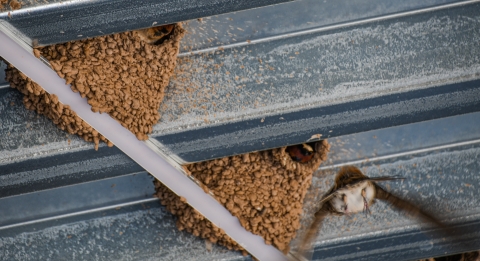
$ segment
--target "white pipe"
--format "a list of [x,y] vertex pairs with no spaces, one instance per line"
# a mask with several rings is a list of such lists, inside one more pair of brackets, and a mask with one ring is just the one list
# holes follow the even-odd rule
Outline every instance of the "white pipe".
[[138,140],[135,135],[121,125],[107,114],[93,113],[85,98],[81,98],[79,94],[73,92],[55,72],[42,62],[7,36],[4,32],[0,32],[0,55],[6,60],[45,89],[48,93],[57,95],[61,102],[68,105],[79,116],[114,144],[127,155],[178,195],[184,197],[190,205],[221,229],[253,256],[260,260],[282,261],[287,259],[279,250],[270,245],[266,245],[264,239],[245,230],[240,224],[239,220],[213,198],[207,194],[198,186],[187,177],[181,173],[152,150],[144,143]]

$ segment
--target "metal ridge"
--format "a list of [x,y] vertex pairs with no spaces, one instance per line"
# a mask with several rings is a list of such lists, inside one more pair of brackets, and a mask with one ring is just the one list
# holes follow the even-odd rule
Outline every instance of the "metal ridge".
[[114,3],[104,0],[95,1],[75,0],[65,1],[49,0],[44,2],[38,2],[24,3],[22,8],[18,10],[6,10],[0,13],[0,20],[6,21],[25,35],[23,40],[33,46],[42,46],[116,33],[150,27],[157,25],[168,24],[219,14],[261,7],[292,1],[293,0],[271,0],[249,1],[227,0],[208,1],[204,0],[198,1],[181,0],[177,1],[158,1],[150,0],[138,2],[138,1],[121,0]]
[[375,157],[370,157],[367,159],[362,159],[353,161],[349,161],[341,163],[330,165],[320,167],[319,170],[324,170],[335,169],[343,166],[352,165],[358,165],[368,163],[373,163],[378,161],[396,158],[406,156],[417,154],[432,152],[432,151],[448,149],[462,146],[471,145],[475,145],[480,143],[480,139],[473,140],[443,145],[426,148],[391,154]]
[[[202,87],[193,93],[192,98],[184,102],[180,98],[188,98],[189,94],[167,95],[161,121],[154,129],[153,139],[162,140],[166,154],[177,156],[183,153],[176,161],[182,163],[206,160],[235,154],[305,142],[315,134],[323,134],[322,138],[334,137],[352,133],[428,120],[478,111],[478,73],[473,54],[478,48],[469,47],[477,38],[478,19],[472,8],[456,8],[417,17],[400,19],[396,22],[382,22],[318,36],[314,34],[290,38],[285,41],[272,41],[245,47],[245,54],[240,53],[243,48],[234,48],[237,52],[231,51],[230,57],[239,56],[251,62],[233,64],[246,66],[247,72],[227,68],[207,70],[196,75],[190,74],[188,79]],[[14,90],[5,89],[0,95],[2,148],[0,169],[3,174],[18,174],[17,183],[0,189],[0,196],[7,196],[144,171],[139,165],[129,159],[116,148],[101,147],[97,153],[90,153],[91,145],[72,135],[66,135],[45,118],[23,108],[21,95]],[[252,70],[266,68],[266,58],[261,65],[257,59],[274,48],[284,47],[301,48],[319,42],[327,45],[313,46],[324,52],[309,52],[304,57],[288,58],[296,55],[295,50],[271,56],[279,62],[268,66],[275,66],[278,73],[271,72],[268,78],[279,79],[273,87],[255,81],[260,76],[250,76],[248,86],[241,89],[225,80],[226,71],[244,77]],[[203,93],[211,93],[210,86],[196,79],[209,79],[213,82],[223,83],[217,95],[224,99],[229,92],[231,97],[222,104],[217,98],[212,97],[219,109],[210,104]],[[408,39],[408,34],[403,32],[399,26],[406,23],[406,32],[417,32],[417,42],[426,34],[426,39],[417,46],[395,44],[394,39]],[[216,65],[227,59],[227,51],[201,57],[193,65],[207,65],[212,58]],[[369,76],[368,72],[352,72],[346,69],[338,71],[338,67],[356,63],[365,64],[365,68],[374,69],[367,85],[363,80]],[[296,63],[303,67],[320,68],[320,72],[309,77],[307,73],[301,73],[290,79],[281,72],[297,71]],[[374,49],[366,54],[355,50],[367,50],[376,43],[375,39],[389,40],[396,52],[389,52],[388,48]],[[334,107],[325,105],[323,101],[331,103],[330,96],[337,85],[348,86],[338,91],[340,98]],[[328,76],[341,80],[322,86],[323,91],[317,91],[319,81]],[[365,43],[361,45],[352,45],[347,41],[340,40],[358,34],[357,40],[364,39]],[[260,96],[269,108],[260,107],[253,110],[253,101]],[[377,88],[372,98],[356,89]],[[178,84],[178,80],[172,79],[170,89],[189,87]],[[177,110],[183,102],[184,109],[199,111],[183,116],[183,110]],[[362,124],[358,117],[369,118],[378,124]],[[63,168],[76,171],[60,173],[53,164],[57,164]],[[421,82],[408,82],[410,74],[421,78]],[[22,180],[22,175],[35,172],[34,179]],[[370,110],[372,103],[379,114],[385,116],[382,120]],[[435,33],[451,34],[448,39],[435,37]],[[456,76],[465,74],[464,70],[473,71],[464,77],[443,77],[450,74]],[[338,57],[324,55],[327,50],[338,53]],[[395,63],[378,63],[397,56]],[[335,49],[330,43],[345,43],[341,48]],[[455,72],[448,71],[455,64],[470,66],[455,68]],[[188,118],[186,123],[181,118],[169,120],[170,115]],[[217,113],[216,117],[207,118],[208,123],[203,120],[204,114],[213,115]],[[326,62],[310,64],[312,57]],[[408,75],[400,77],[404,71],[398,69],[404,65]],[[451,23],[432,23],[440,18]],[[395,78],[388,83],[388,72]],[[455,26],[461,26],[462,30],[451,31]],[[438,71],[428,71],[440,64]],[[246,117],[241,116],[246,110],[251,114]],[[418,66],[429,61],[429,67]],[[350,75],[363,78],[341,78]],[[199,106],[207,106],[206,110],[198,110]],[[244,103],[249,108],[239,109]],[[102,164],[102,168],[96,167],[94,163]],[[84,172],[77,166],[86,166]],[[288,105],[300,101],[298,106]],[[271,94],[276,94],[270,99],[265,99]],[[302,97],[310,99],[303,103]],[[302,63],[293,62],[302,58]],[[341,121],[343,126],[334,126]],[[468,52],[463,54],[461,47]],[[421,57],[416,60],[409,57]],[[431,21],[424,26],[425,21]]]
[[[454,127],[441,130],[446,126],[461,122],[465,127],[476,118],[457,116],[450,118],[349,135],[330,140],[333,149],[330,156],[344,158],[346,151],[356,148],[361,148],[357,144],[381,142],[384,146],[376,145],[368,149],[383,149],[390,147],[395,148],[384,155],[396,155],[395,159],[388,157],[361,166],[370,175],[401,175],[409,178],[403,182],[393,183],[390,189],[434,212],[441,210],[440,220],[448,220],[456,228],[472,231],[466,235],[465,240],[480,241],[479,225],[478,190],[475,185],[479,178],[478,173],[479,165],[476,159],[480,152],[478,138],[466,142],[453,135],[460,132]],[[76,237],[80,241],[88,241],[95,238],[95,244],[102,244],[102,250],[94,249],[89,244],[84,247],[95,254],[106,250],[121,253],[119,260],[129,260],[132,249],[143,251],[142,256],[137,256],[137,260],[156,257],[156,253],[175,250],[184,252],[193,249],[201,251],[202,255],[192,255],[192,259],[206,260],[221,259],[220,253],[229,253],[228,260],[251,260],[235,252],[227,252],[223,250],[207,252],[204,241],[193,236],[175,230],[175,221],[158,203],[149,209],[139,206],[129,210],[115,210],[106,214],[101,208],[93,208],[84,212],[74,211],[58,220],[48,217],[40,222],[27,223],[2,230],[0,241],[5,249],[9,249],[25,237],[39,239],[30,243],[32,247],[19,249],[19,253],[50,253],[54,257],[59,256],[50,246],[68,248],[77,242],[75,239],[67,240],[63,237],[53,238],[46,236],[58,230],[54,235],[67,233]],[[360,214],[347,218],[331,218],[325,221],[324,227],[317,239],[313,260],[371,260],[375,259],[410,260],[455,253],[455,251],[469,251],[462,243],[435,238],[436,229],[394,213],[385,204],[379,203],[372,209],[373,214],[367,217]],[[321,197],[333,178],[334,169],[321,168],[314,175],[304,211],[308,214],[315,203],[312,193]],[[431,134],[432,141],[441,139],[449,143],[423,150],[424,143],[401,152],[405,142],[396,133],[403,133],[407,136],[418,134],[418,140],[424,140]],[[360,159],[371,154],[354,150],[352,156]],[[130,243],[136,240],[145,240],[151,244],[140,247]],[[150,251],[152,242],[163,245],[164,249]],[[155,238],[159,235],[163,238],[169,238],[174,244],[168,244]],[[127,202],[113,205],[133,206]],[[83,233],[77,233],[75,228],[81,228]],[[442,129],[435,133],[430,132],[437,128]],[[151,182],[145,179],[146,185],[151,186]],[[117,237],[119,232],[125,232],[121,237]],[[86,232],[91,225],[93,232]],[[156,199],[147,199],[153,204]],[[452,190],[460,192],[448,194]],[[133,216],[142,218],[132,220]],[[478,137],[478,132],[471,134]],[[224,249],[215,245],[214,248]],[[104,182],[110,187],[110,182]],[[463,165],[458,164],[460,159]]]
[[[358,101],[346,102],[341,104],[315,108],[239,121],[222,124],[205,128],[189,130],[171,134],[156,135],[153,137],[187,162],[193,162],[202,161],[202,157],[206,152],[212,158],[238,154],[259,150],[306,142],[315,134],[321,134],[321,138],[328,138],[405,124],[479,111],[480,107],[480,80],[471,81],[388,95]],[[288,144],[285,144],[285,136],[288,136]],[[199,153],[200,149],[203,153]]]
[[[327,138],[377,128],[387,127],[477,111],[480,65],[471,53],[480,50],[473,45],[480,39],[478,32],[480,17],[473,11],[479,8],[479,2],[467,5],[458,5],[454,8],[443,9],[351,27],[264,42],[180,58],[177,75],[171,79],[170,90],[162,105],[162,118],[154,128],[153,136],[186,162],[195,162],[205,160],[204,155],[213,158],[305,142],[318,133]],[[360,117],[370,123],[361,122]]]
[[41,218],[33,220],[16,223],[2,226],[0,226],[0,231],[3,230],[24,226],[55,220],[77,216],[91,213],[120,208],[129,206],[158,201],[158,198],[151,198],[149,199],[144,199],[127,202],[116,204],[111,205],[103,207],[94,208],[86,210],[73,212],[65,214],[52,216],[44,218]]
[[386,20],[393,19],[430,12],[463,6],[480,2],[480,0],[467,0],[459,2],[446,4],[423,8],[420,9],[384,15],[370,18],[366,18],[355,21],[351,21],[319,27],[317,28],[303,30],[296,32],[292,32],[258,39],[254,39],[243,42],[237,42],[237,43],[221,45],[192,51],[181,52],[178,56],[181,57],[224,50],[227,49],[246,46],[248,45],[262,43],[286,38],[302,36],[302,35],[323,32],[356,26]]
[[[448,144],[421,149],[415,149],[397,153],[393,153],[377,157],[369,157],[371,158],[344,162],[335,164],[328,164],[319,167],[318,171],[322,171],[336,169],[343,166],[352,165],[361,165],[367,163],[372,163],[389,159],[400,158],[420,154],[467,146],[468,145],[476,145],[480,144],[480,139],[466,141],[449,143]],[[90,209],[79,211],[75,211],[67,214],[55,215],[48,217],[5,225],[0,225],[0,230],[8,229],[16,227],[54,220],[96,212],[124,207],[133,205],[157,201],[160,199],[154,198],[146,198],[148,199],[135,200],[124,202],[117,204],[112,204],[107,206],[90,208]],[[321,243],[333,243],[343,239],[322,241]],[[470,217],[475,219],[480,217],[480,214],[472,215]],[[134,176],[137,174],[133,173],[125,176]],[[359,237],[365,237],[366,234],[356,236]],[[468,217],[463,217],[463,219],[468,219]],[[374,234],[378,234],[378,232],[374,232]]]

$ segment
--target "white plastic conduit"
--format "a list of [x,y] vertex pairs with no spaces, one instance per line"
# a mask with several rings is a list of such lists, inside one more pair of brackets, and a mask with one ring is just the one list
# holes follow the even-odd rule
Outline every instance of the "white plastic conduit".
[[190,205],[221,229],[253,256],[262,261],[280,261],[288,259],[280,251],[270,245],[266,245],[263,238],[246,231],[235,217],[212,197],[207,194],[197,185],[147,146],[144,142],[140,141],[128,130],[107,114],[101,114],[92,112],[87,100],[74,93],[58,75],[46,65],[5,33],[0,30],[0,55],[6,60],[45,89],[48,93],[57,95],[61,102],[68,105],[84,120],[113,143],[127,155],[178,195],[184,197]]

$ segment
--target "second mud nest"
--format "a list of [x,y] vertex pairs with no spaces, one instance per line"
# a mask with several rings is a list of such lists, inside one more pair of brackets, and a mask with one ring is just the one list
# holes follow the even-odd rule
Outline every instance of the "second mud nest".
[[[330,145],[324,140],[316,144],[316,150],[312,159],[306,163],[295,162],[286,151],[286,147],[266,151],[256,152],[191,164],[186,166],[191,175],[204,184],[214,194],[216,199],[222,204],[235,216],[239,219],[242,226],[253,233],[262,236],[267,244],[272,244],[286,254],[289,250],[289,243],[295,236],[297,230],[300,226],[300,215],[302,211],[304,197],[311,183],[312,175],[318,168],[321,163],[326,160]],[[171,213],[177,216],[177,228],[225,246],[230,249],[243,250],[243,248],[237,244],[220,229],[207,220],[200,214],[183,201],[160,182],[155,181],[156,195]]]

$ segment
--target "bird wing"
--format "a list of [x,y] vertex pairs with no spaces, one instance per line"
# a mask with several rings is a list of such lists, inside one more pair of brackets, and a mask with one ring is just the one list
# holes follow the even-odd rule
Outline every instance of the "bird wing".
[[419,207],[405,200],[398,197],[387,191],[381,187],[379,185],[375,184],[376,193],[375,198],[388,202],[391,205],[397,210],[405,213],[412,216],[434,224],[443,229],[447,229],[447,226],[436,218],[431,214],[423,210]]
[[444,236],[448,237],[457,242],[461,242],[469,248],[474,249],[479,248],[470,241],[465,241],[462,235],[467,234],[471,232],[464,228],[460,227],[455,228],[442,222],[436,218],[431,214],[421,209],[417,206],[392,194],[381,187],[375,183],[376,191],[376,199],[383,200],[389,203],[396,209],[410,215],[414,217],[434,224],[441,229],[438,231],[433,231],[436,235],[439,231],[441,234],[437,236]]
[[312,259],[306,255],[310,255],[306,252],[312,248],[312,243],[317,236],[317,235],[322,225],[324,218],[329,215],[331,211],[329,211],[328,207],[325,203],[321,208],[321,209],[316,212],[314,216],[314,219],[309,227],[303,236],[299,244],[298,249],[298,255],[308,260]]

